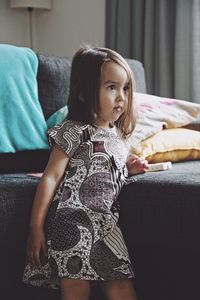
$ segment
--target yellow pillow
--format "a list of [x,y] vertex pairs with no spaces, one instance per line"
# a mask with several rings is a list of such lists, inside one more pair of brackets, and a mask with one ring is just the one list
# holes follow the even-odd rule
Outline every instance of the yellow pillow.
[[200,132],[193,130],[182,128],[176,128],[172,129],[165,129],[142,141],[137,149],[134,153],[145,158],[151,163],[161,162],[168,161],[174,162],[186,160],[195,160],[200,159]]

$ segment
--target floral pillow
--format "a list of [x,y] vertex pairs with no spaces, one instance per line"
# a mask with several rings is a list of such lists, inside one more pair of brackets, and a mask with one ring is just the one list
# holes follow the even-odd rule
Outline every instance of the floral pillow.
[[137,120],[135,129],[130,138],[130,144],[133,149],[138,149],[140,142],[159,132],[164,129],[176,128],[185,126],[200,117],[200,104],[190,102],[182,100],[160,97],[152,95],[139,93],[135,93],[135,97],[137,114]]

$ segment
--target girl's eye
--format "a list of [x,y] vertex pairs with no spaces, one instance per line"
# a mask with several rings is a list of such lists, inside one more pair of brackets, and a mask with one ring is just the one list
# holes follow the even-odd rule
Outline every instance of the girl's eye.
[[129,90],[129,86],[128,85],[124,87],[124,91],[125,91]]
[[115,90],[115,85],[110,85],[109,84],[108,89],[113,90]]

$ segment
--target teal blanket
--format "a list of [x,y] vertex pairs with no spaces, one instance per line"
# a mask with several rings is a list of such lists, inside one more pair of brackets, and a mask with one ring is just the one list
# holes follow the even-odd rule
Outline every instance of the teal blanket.
[[38,61],[37,56],[31,49],[9,45],[0,44],[0,153],[10,152],[14,152],[22,150],[47,149],[48,148],[48,144],[46,135],[47,127],[46,123],[38,97],[38,89],[36,75],[37,77]]

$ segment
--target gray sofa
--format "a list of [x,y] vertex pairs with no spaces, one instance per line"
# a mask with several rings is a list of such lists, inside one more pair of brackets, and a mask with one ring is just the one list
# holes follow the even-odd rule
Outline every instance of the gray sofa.
[[[137,181],[124,187],[120,195],[121,209],[121,215],[120,222],[134,267],[136,276],[135,285],[139,300],[173,300],[200,299],[200,292],[198,286],[200,263],[200,239],[199,235],[200,221],[199,215],[200,209],[199,195],[200,191],[200,161],[176,163],[169,171],[152,173],[137,176]],[[49,157],[49,150],[39,151],[35,150],[1,156],[0,161],[1,170],[0,179],[0,239],[1,243],[0,252],[0,289],[3,300],[10,300],[14,298],[38,300],[59,299],[59,292],[24,286],[22,282],[22,276],[25,259],[25,249],[30,213],[35,191],[38,184],[38,178],[26,174],[30,172],[42,172]],[[71,62],[70,58],[48,56],[39,54],[38,82],[39,99],[46,119],[54,112],[66,104],[67,100]],[[127,60],[134,72],[138,92],[146,93],[144,70],[140,62],[132,60]],[[99,286],[93,287],[91,299],[104,299]]]

